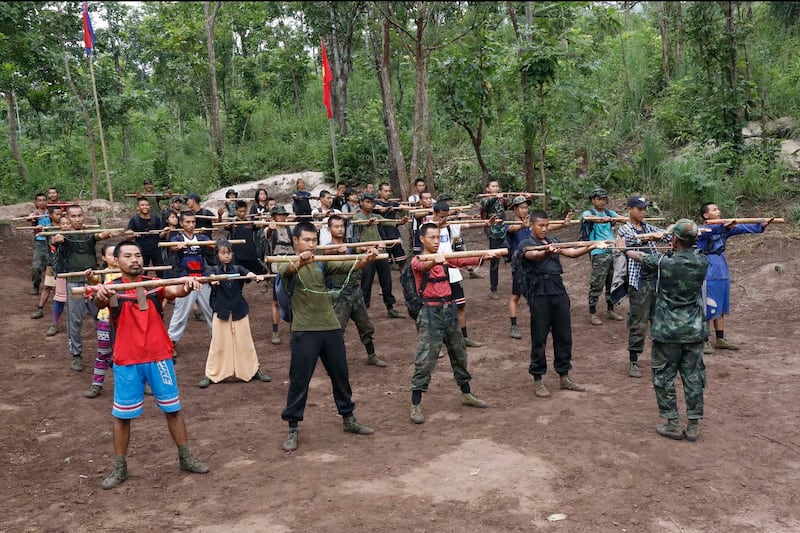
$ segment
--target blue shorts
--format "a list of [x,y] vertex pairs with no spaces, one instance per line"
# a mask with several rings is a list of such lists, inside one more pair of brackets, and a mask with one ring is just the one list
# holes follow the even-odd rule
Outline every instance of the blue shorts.
[[145,382],[150,385],[154,397],[158,406],[163,413],[177,412],[181,409],[178,391],[177,382],[172,359],[161,361],[121,366],[114,365],[114,402],[111,415],[119,419],[134,419],[143,413],[144,387]]
[[730,294],[730,280],[710,280],[705,282],[704,297],[706,308],[706,320],[716,319],[729,314]]

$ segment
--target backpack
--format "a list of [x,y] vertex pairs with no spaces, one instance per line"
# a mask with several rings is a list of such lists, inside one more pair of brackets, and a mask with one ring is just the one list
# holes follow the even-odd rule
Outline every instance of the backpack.
[[[580,236],[579,240],[583,241],[587,241],[592,240],[591,237],[593,230],[594,222],[586,222],[582,218],[580,228]],[[600,216],[594,209],[590,209],[593,216]]]
[[[279,312],[280,316],[283,321],[291,323],[293,320],[291,297],[294,291],[298,275],[296,273],[286,284],[279,273],[275,279],[275,290],[279,307]],[[328,273],[326,272],[324,263],[318,262],[322,270],[324,276],[326,288],[330,291],[333,286]]]
[[400,275],[400,281],[403,291],[403,295],[409,316],[413,319],[416,320],[423,305],[423,300],[422,296],[430,276],[430,270],[422,274],[421,286],[418,290],[416,286],[416,280],[412,268],[412,261],[408,261]]
[[532,291],[537,280],[533,269],[524,258],[524,247],[533,243],[525,244],[530,239],[524,239],[514,252],[510,261],[513,279],[514,281],[521,290],[522,294],[530,304],[533,300]]

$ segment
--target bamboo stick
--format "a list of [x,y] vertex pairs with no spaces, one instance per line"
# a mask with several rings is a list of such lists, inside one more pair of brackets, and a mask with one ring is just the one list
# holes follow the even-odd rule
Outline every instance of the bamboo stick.
[[392,240],[368,241],[363,242],[321,245],[317,246],[315,250],[332,250],[340,248],[342,246],[347,246],[348,248],[371,247],[390,247],[402,243],[402,239],[394,239]]
[[576,248],[587,247],[599,243],[615,244],[615,241],[610,240],[604,241],[583,241],[561,242],[555,242],[543,245],[529,246],[523,248],[524,251],[536,251],[548,249],[549,247],[562,248]]
[[376,224],[394,225],[404,224],[408,222],[406,221],[395,219],[362,219],[358,220],[352,220],[350,224],[357,225],[366,225],[370,224],[371,220],[377,220]]
[[[42,226],[38,225],[36,226],[19,226],[12,228],[15,230],[43,230],[46,228],[51,228],[55,227],[51,225],[49,226]],[[84,224],[83,227],[86,228],[99,228],[99,225],[91,224]]]
[[[209,283],[215,281],[224,281],[237,278],[244,279],[249,279],[257,281],[275,277],[275,274],[270,274],[246,276],[237,273],[235,274],[221,274],[209,276],[197,277],[188,277],[146,280],[135,282],[105,284],[105,287],[118,291],[140,288],[152,288],[175,285],[181,285],[185,283],[189,280],[195,280],[201,283]],[[71,295],[81,295],[88,291],[95,291],[98,285],[93,286],[84,286],[71,288]]]
[[[621,216],[615,217],[588,216],[583,219],[584,221],[591,222],[603,222],[603,218],[610,218],[610,222],[626,222],[629,220],[628,217]],[[662,222],[667,219],[664,217],[645,217],[643,221],[650,222]],[[575,223],[582,221],[579,219],[577,219],[572,221]]]
[[107,232],[124,232],[127,228],[95,228],[93,229],[70,230],[64,231],[47,231],[39,233],[38,235],[43,236],[68,235],[71,234],[85,234]]
[[527,196],[525,195],[536,197],[543,197],[546,195],[543,193],[538,193],[516,192],[503,192],[499,193],[484,193],[476,195],[481,198],[495,197],[499,194],[506,196]]
[[765,217],[760,218],[739,218],[717,219],[707,220],[702,223],[708,225],[713,225],[735,223],[761,223],[766,222],[771,220],[771,223],[783,223],[785,222],[783,218]]
[[[433,213],[433,207],[429,208],[414,208],[409,210],[409,214],[428,213]],[[463,205],[461,206],[453,206],[449,208],[449,211],[462,211],[477,207],[474,205]]]
[[428,261],[433,260],[440,256],[444,256],[444,259],[477,257],[482,257],[490,253],[494,254],[496,256],[500,256],[507,255],[508,251],[506,248],[497,248],[497,249],[465,251],[444,253],[442,254],[437,253],[421,254],[417,256],[420,261]]
[[212,227],[223,227],[231,225],[243,225],[250,224],[260,226],[265,226],[270,223],[266,221],[254,220],[232,220],[225,222],[218,222],[212,223]]
[[[160,247],[175,247],[184,244],[188,247],[195,246],[216,246],[216,240],[209,240],[207,241],[199,241],[195,242],[185,241],[177,241],[159,242],[158,245]],[[227,242],[230,244],[243,244],[246,242],[245,239],[234,239]]]
[[170,191],[160,193],[148,193],[144,192],[142,193],[125,193],[124,196],[127,197],[170,197],[175,195]]
[[216,220],[220,218],[218,215],[207,215],[197,214],[193,214],[191,215],[198,219]]
[[[350,261],[355,261],[367,257],[366,254],[341,254],[339,255],[333,254],[331,255],[314,255],[312,262]],[[300,260],[298,255],[287,255],[283,256],[265,256],[265,262],[270,263],[275,263],[296,262]],[[383,253],[375,256],[376,260],[387,259],[389,258],[389,254]]]
[[[85,271],[75,271],[73,272],[64,272],[56,275],[57,278],[66,278],[85,277]],[[117,268],[104,268],[106,269],[92,270],[90,275],[96,275],[116,273],[120,273],[122,271]],[[145,271],[164,271],[171,270],[172,266],[151,266],[142,268]]]

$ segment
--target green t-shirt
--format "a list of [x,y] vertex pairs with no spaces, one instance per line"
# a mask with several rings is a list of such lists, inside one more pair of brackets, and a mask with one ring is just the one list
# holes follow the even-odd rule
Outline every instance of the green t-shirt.
[[97,267],[96,250],[97,241],[94,234],[73,234],[64,236],[65,241],[57,246],[58,253],[63,262],[61,264],[65,272],[74,272]]
[[[324,262],[314,262],[301,268],[295,276],[297,277],[291,298],[293,319],[292,326],[292,331],[327,331],[342,329],[335,314],[331,298],[325,283],[325,276],[322,269],[324,268],[329,275],[345,274],[352,269],[354,262],[350,261]],[[287,274],[289,263],[281,263],[278,268],[283,281],[287,286],[291,276]]]
[[[380,222],[374,225],[364,224],[354,225],[355,230],[357,233],[359,242],[379,241],[382,240],[378,227],[379,224],[395,225],[395,222]],[[387,219],[380,215],[373,213],[369,216],[362,212],[359,212],[351,218],[354,220],[368,220],[372,218],[376,218],[380,221],[386,221]]]

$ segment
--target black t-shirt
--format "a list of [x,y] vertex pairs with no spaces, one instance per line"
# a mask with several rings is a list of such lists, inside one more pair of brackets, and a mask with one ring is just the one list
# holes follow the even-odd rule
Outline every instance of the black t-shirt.
[[[379,233],[384,240],[396,239],[401,237],[398,227],[394,225],[378,225]],[[393,219],[403,218],[397,216],[397,210],[390,210],[392,211],[378,212],[386,219]],[[381,200],[376,200],[376,205],[384,208],[393,207],[399,207],[400,204],[396,202],[385,202]]]
[[251,261],[259,259],[256,251],[255,240],[255,233],[258,229],[251,223],[249,224],[234,224],[229,231],[229,240],[242,239],[246,241],[244,244],[236,244],[232,245],[234,254],[236,260],[244,260]]
[[[134,215],[129,222],[127,228],[136,232],[143,232],[153,230],[162,230],[162,223],[159,217],[151,213],[150,219],[142,219],[139,214]],[[135,237],[135,241],[139,244],[143,251],[148,252],[153,251],[158,249],[158,244],[161,237],[157,234],[140,235]]]
[[[213,312],[222,320],[227,320],[230,316],[234,321],[243,319],[249,313],[249,306],[242,294],[242,290],[244,283],[251,281],[246,279],[233,279],[220,281],[218,285],[211,285],[210,306]],[[246,268],[233,264],[229,264],[226,270],[223,265],[214,266],[210,270],[210,275],[227,274],[239,274],[245,277],[249,272]]]
[[[548,254],[545,259],[537,261],[522,260],[522,268],[526,271],[525,279],[534,286],[526,288],[532,296],[542,296],[566,294],[566,290],[561,275],[563,271],[558,254]],[[551,237],[547,237],[543,242],[533,237],[522,240],[519,244],[519,249],[530,246],[537,246],[560,242],[557,238]]]

